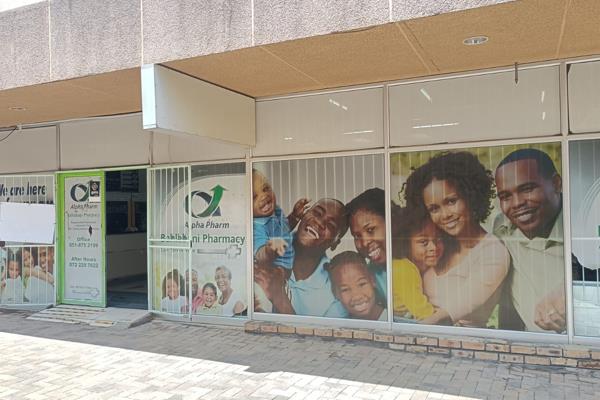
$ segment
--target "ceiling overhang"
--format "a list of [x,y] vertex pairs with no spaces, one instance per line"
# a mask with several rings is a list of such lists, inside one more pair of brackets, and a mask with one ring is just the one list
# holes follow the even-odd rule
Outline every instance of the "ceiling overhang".
[[140,69],[135,68],[79,78],[5,90],[0,92],[0,127],[11,127],[21,125],[59,121],[97,116],[123,114],[141,111],[141,92]]
[[[600,2],[596,0],[555,0],[533,1],[525,0],[372,27],[355,31],[319,36],[169,62],[165,64],[170,68],[255,98],[362,84],[429,76],[520,64],[600,54]],[[0,91],[0,117],[0,127],[95,116],[128,113],[141,110],[139,69],[132,69],[26,87]],[[487,35],[490,41],[480,46],[465,46],[462,40],[475,35]],[[8,107],[20,107],[26,110],[14,111]]]

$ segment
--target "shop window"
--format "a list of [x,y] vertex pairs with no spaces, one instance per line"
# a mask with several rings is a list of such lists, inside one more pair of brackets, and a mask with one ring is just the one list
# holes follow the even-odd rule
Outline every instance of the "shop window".
[[303,315],[307,316],[387,321],[387,283],[384,172],[383,154],[262,162],[254,162],[252,171],[253,191],[254,261],[255,281],[254,290],[255,312]]
[[[42,245],[36,244],[7,242],[4,248],[0,248],[0,305],[11,304],[22,304],[45,305],[55,303],[55,256],[54,245]],[[23,175],[21,176],[8,176],[0,177],[0,201],[35,204],[54,204],[54,175]]]
[[520,70],[516,76],[514,71],[414,83],[394,85],[389,88],[390,128],[390,142],[392,146],[401,146],[488,140],[553,135],[560,134],[559,75],[558,66]]
[[192,187],[191,215],[192,225],[192,250],[191,278],[192,282],[191,309],[192,315],[213,315],[227,317],[246,317],[249,302],[247,290],[247,251],[248,247],[246,229],[248,197],[246,167],[245,163],[226,163],[213,165],[199,165],[191,167]]
[[150,171],[151,192],[150,243],[161,243],[157,246],[150,245],[149,251],[153,273],[152,306],[154,310],[174,314],[186,314],[190,316],[246,317],[249,303],[247,289],[247,244],[246,230],[248,197],[246,168],[244,162],[186,167],[160,168]]
[[262,101],[256,102],[257,122],[257,143],[252,153],[256,156],[308,153],[383,147],[383,88],[378,88],[336,92]]
[[574,323],[575,335],[600,337],[600,278],[598,273],[600,266],[600,140],[583,140],[569,142],[570,164],[570,171],[572,255],[573,292]]
[[600,61],[590,62],[573,64],[568,66],[568,88],[569,118],[570,132],[575,133],[595,132],[600,130]]
[[559,142],[530,145],[513,145],[444,151],[405,152],[391,155],[392,218],[392,280],[394,322],[400,322],[539,332],[566,333],[561,170],[561,147]]

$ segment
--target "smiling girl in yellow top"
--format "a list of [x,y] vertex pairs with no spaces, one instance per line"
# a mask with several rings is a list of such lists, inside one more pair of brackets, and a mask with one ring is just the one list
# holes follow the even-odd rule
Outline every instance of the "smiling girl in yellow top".
[[428,268],[436,267],[444,255],[445,245],[442,239],[442,232],[433,223],[428,215],[418,211],[405,208],[398,213],[397,219],[394,223],[394,229],[397,233],[394,238],[393,263],[393,307],[395,320],[400,321],[405,319],[420,320],[432,316],[435,310],[433,306],[423,292],[423,283],[422,276]]

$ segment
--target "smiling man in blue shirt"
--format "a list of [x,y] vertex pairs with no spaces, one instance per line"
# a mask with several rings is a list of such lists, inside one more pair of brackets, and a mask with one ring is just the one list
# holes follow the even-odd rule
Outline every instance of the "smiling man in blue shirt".
[[289,296],[285,289],[285,280],[284,275],[271,268],[259,265],[255,266],[255,281],[263,288],[278,313],[316,316],[346,318],[348,314],[339,301],[333,296],[329,276],[323,267],[329,260],[326,254],[327,249],[335,249],[348,228],[348,224],[345,207],[339,200],[325,198],[319,200],[303,215],[293,239],[295,254],[291,276],[288,282]]

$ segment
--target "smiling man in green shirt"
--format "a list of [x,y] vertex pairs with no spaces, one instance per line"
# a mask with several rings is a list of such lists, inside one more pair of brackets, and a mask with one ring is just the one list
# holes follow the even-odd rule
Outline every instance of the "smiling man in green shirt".
[[512,262],[512,271],[507,292],[527,331],[553,331],[560,333],[565,332],[566,320],[565,291],[565,268],[563,238],[562,205],[562,179],[549,156],[540,150],[528,148],[514,151],[505,157],[496,169],[495,178],[499,202],[503,213],[496,218],[494,225],[494,232],[503,242],[511,254]]

